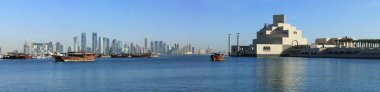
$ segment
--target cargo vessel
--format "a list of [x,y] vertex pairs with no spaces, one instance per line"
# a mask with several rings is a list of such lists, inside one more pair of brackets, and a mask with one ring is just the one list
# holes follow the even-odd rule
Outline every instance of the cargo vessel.
[[224,59],[224,54],[220,53],[212,53],[210,57],[211,57],[211,61],[223,61]]
[[7,53],[7,55],[4,55],[2,59],[32,59],[32,56],[28,54],[20,53],[16,53],[10,52],[12,53]]
[[95,61],[96,57],[97,56],[93,53],[76,52],[67,52],[69,53],[64,53],[62,54],[58,53],[51,56],[58,62],[84,62]]

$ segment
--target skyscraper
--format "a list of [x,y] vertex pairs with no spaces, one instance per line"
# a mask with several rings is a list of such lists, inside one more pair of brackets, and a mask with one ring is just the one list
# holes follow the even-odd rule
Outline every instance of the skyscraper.
[[194,54],[195,53],[195,49],[196,48],[192,47],[192,51],[190,51]]
[[130,53],[135,53],[135,48],[134,43],[131,43],[130,46]]
[[103,38],[103,54],[108,55],[109,53],[109,39],[104,37]]
[[158,47],[159,45],[158,52],[162,54],[163,52],[163,41],[159,41],[159,44]]
[[[48,42],[47,46],[47,50],[50,52],[55,52],[55,43],[53,42]],[[32,47],[34,47],[33,45]]]
[[82,33],[81,36],[81,50],[86,52],[86,33]]
[[26,54],[30,54],[30,48],[31,48],[29,43],[26,41],[25,40],[24,47],[24,53]]
[[159,42],[158,41],[154,41],[154,52],[160,53],[158,49],[159,49]]
[[117,40],[115,39],[114,38],[111,45],[111,49],[110,47],[111,51],[110,50],[111,53],[109,54],[117,54]]
[[96,53],[98,48],[97,49],[98,43],[97,45],[98,40],[97,42],[98,37],[97,39],[97,33],[93,32],[92,35],[92,52],[95,53]]
[[156,52],[152,49],[154,49],[154,45],[152,40],[150,44],[151,45],[150,50],[150,52]]
[[161,46],[162,50],[162,54],[166,54],[167,53],[166,44],[167,43],[162,43],[162,48]]
[[123,48],[121,47],[123,47],[122,42],[123,41],[117,41],[117,54],[118,54],[123,52]]
[[60,44],[59,48],[60,46],[59,51],[61,53],[65,53],[65,46],[62,44]]
[[127,43],[125,41],[123,48],[123,53],[128,53],[129,51],[129,47]]
[[103,38],[99,36],[98,47],[98,51],[96,52],[102,54],[104,50],[103,49],[103,42],[104,44]]
[[72,52],[72,49],[70,45],[67,49],[67,52]]
[[78,36],[76,36],[72,39],[74,39],[74,44],[73,49],[74,47],[73,51],[75,52],[79,52],[80,51],[79,48],[79,43]]
[[148,50],[148,39],[146,37],[144,40],[144,49],[143,47],[144,52],[147,52]]
[[56,47],[55,48],[56,52],[63,53],[64,53],[65,49],[64,50],[64,45],[62,43],[58,42],[57,41],[55,45]]

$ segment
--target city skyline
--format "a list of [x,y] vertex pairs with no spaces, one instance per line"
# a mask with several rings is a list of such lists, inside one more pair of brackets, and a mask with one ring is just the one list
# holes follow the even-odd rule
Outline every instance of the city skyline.
[[[128,1],[120,1],[116,0],[112,1],[63,1],[65,0],[43,1],[39,2],[23,0],[2,0],[0,3],[0,10],[2,13],[0,16],[0,32],[2,32],[0,42],[0,46],[3,52],[15,50],[22,51],[24,40],[31,42],[59,42],[63,43],[67,46],[73,46],[73,37],[83,32],[87,33],[87,47],[91,47],[91,33],[95,32],[105,37],[110,37],[124,41],[137,43],[141,45],[144,43],[144,38],[164,40],[170,42],[176,42],[184,44],[191,43],[195,46],[202,48],[212,47],[219,51],[225,51],[227,48],[227,34],[232,34],[232,44],[236,44],[236,33],[241,33],[241,44],[246,45],[250,44],[252,39],[256,37],[256,32],[262,27],[263,23],[271,22],[270,15],[277,14],[285,14],[290,16],[288,20],[294,25],[304,32],[305,36],[309,37],[309,42],[316,38],[323,37],[334,37],[349,36],[357,38],[376,38],[373,26],[380,24],[377,17],[380,13],[374,11],[380,8],[379,1],[373,0],[363,0],[359,1],[349,0],[339,0],[331,1],[327,0],[311,1],[294,0],[292,1],[264,0],[224,0],[219,1],[205,0],[183,0],[179,1],[171,0],[164,0],[156,1],[150,0]],[[301,10],[297,7],[305,7]]]
[[[212,48],[208,47],[207,49],[203,48],[197,48],[197,50],[190,44],[192,43],[184,44],[174,43],[174,45],[167,44],[166,41],[158,40],[150,40],[150,44],[148,42],[148,38],[144,38],[144,44],[136,44],[133,42],[129,42],[123,41],[116,39],[111,38],[112,42],[110,42],[110,38],[102,37],[100,33],[99,36],[96,32],[92,32],[92,38],[89,45],[87,40],[86,33],[81,33],[81,41],[77,40],[79,36],[73,36],[73,46],[67,45],[58,41],[58,42],[51,41],[49,42],[31,42],[25,41],[22,51],[16,50],[10,52],[17,53],[21,53],[30,54],[33,56],[39,56],[47,54],[55,53],[56,52],[60,53],[73,52],[71,51],[77,52],[81,51],[88,52],[92,52],[97,54],[108,55],[114,55],[124,53],[148,53],[152,52],[157,53],[164,55],[170,55],[193,54],[208,54],[212,53]],[[1,54],[7,53],[6,51]],[[148,47],[149,44],[151,47]]]

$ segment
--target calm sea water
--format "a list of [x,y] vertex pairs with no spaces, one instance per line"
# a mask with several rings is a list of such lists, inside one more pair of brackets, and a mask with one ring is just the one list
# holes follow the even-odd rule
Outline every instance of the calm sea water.
[[74,92],[79,91],[92,92],[96,91],[111,92],[118,91],[129,92],[133,91],[150,92],[232,92],[293,92],[355,92],[380,91],[380,60],[362,59],[343,59],[321,58],[280,58],[226,57],[224,62],[210,62],[208,56],[164,56],[157,58],[129,58],[125,59],[103,58],[98,59],[94,62],[57,63],[50,59],[18,60],[0,60],[0,92],[31,92],[36,91],[41,92]]

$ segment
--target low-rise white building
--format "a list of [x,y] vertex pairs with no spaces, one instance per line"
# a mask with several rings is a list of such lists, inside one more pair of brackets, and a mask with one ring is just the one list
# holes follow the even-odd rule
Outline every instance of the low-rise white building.
[[337,40],[341,38],[317,38],[315,41],[315,43],[313,43],[309,46],[312,48],[334,48],[338,45],[335,44],[337,44]]

